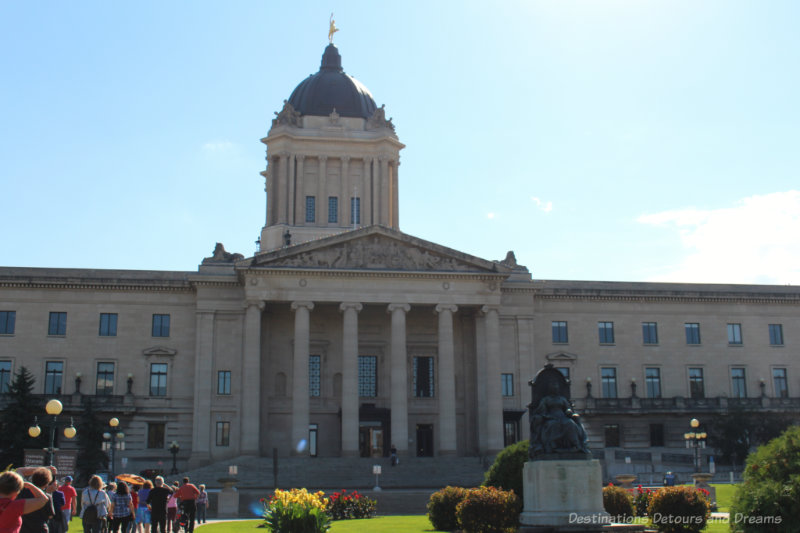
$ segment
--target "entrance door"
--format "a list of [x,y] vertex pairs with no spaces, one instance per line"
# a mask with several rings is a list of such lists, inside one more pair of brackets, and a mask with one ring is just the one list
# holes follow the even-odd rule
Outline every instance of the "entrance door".
[[416,428],[417,456],[420,457],[433,457],[433,424],[417,424]]
[[384,428],[380,422],[361,422],[359,429],[359,451],[361,457],[384,457],[385,443],[384,444],[385,433]]
[[384,437],[382,428],[370,428],[370,457],[382,457],[384,448],[383,443],[383,439]]

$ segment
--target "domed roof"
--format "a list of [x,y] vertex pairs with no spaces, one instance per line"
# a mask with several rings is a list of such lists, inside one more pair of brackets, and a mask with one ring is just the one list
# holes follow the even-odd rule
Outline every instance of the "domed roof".
[[341,66],[341,57],[335,45],[329,43],[324,52],[319,72],[310,76],[301,82],[292,93],[288,101],[300,115],[329,116],[335,108],[337,114],[344,117],[351,117],[369,119],[375,111],[377,107],[369,90],[357,80],[344,72]]

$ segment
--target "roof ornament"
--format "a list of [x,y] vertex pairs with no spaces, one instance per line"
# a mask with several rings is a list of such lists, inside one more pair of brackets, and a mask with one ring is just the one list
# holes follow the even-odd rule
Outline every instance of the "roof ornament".
[[335,33],[339,31],[339,30],[335,25],[334,15],[335,14],[331,13],[329,25],[329,29],[328,38],[330,43],[332,44],[333,42],[333,37]]
[[302,127],[301,123],[300,114],[287,100],[284,100],[284,106],[280,112],[275,112],[276,117],[272,122],[272,126],[283,125],[288,125],[298,127]]
[[366,129],[371,130],[383,128],[387,128],[394,132],[396,128],[392,122],[392,118],[386,119],[385,110],[385,104],[383,104],[373,112],[373,113],[367,121]]

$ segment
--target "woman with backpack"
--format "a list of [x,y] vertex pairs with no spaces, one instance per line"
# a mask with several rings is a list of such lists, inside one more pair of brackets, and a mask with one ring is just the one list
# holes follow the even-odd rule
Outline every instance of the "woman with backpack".
[[103,481],[99,476],[95,475],[90,478],[88,487],[82,492],[81,505],[81,511],[80,515],[83,521],[84,533],[100,533],[104,527],[110,506],[110,502],[106,492],[102,490],[103,486]]

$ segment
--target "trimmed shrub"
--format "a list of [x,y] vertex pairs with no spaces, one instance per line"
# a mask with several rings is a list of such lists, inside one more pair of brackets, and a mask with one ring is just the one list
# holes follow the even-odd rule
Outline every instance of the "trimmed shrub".
[[519,525],[519,515],[522,509],[522,503],[519,497],[512,491],[506,491],[493,487],[481,487],[470,489],[462,502],[456,506],[456,516],[458,520],[458,524],[464,533],[514,533]]
[[695,489],[693,486],[683,486],[665,487],[658,490],[652,495],[648,510],[652,525],[660,532],[665,533],[698,532],[705,528],[707,519],[710,513],[710,504],[707,498],[707,491]]
[[370,498],[362,495],[355,491],[348,493],[345,489],[340,492],[335,492],[329,497],[326,511],[332,520],[356,519],[371,518],[375,516],[377,505],[376,500]]
[[485,474],[483,486],[489,486],[502,488],[504,490],[513,490],[521,499],[523,496],[523,468],[525,463],[529,458],[529,440],[522,440],[503,449],[497,456],[494,462],[490,468]]
[[733,530],[747,533],[756,532],[768,532],[795,533],[800,532],[800,523],[797,519],[800,515],[800,426],[794,426],[775,439],[760,447],[748,457],[744,475],[744,482],[737,487],[730,510],[731,526]]
[[448,486],[432,494],[427,505],[428,517],[435,530],[444,531],[453,531],[459,528],[458,522],[456,516],[456,506],[466,497],[468,490],[460,487]]
[[609,483],[609,485],[603,488],[602,492],[604,509],[610,514],[613,520],[623,522],[629,517],[634,516],[634,511],[633,494],[622,488]]

